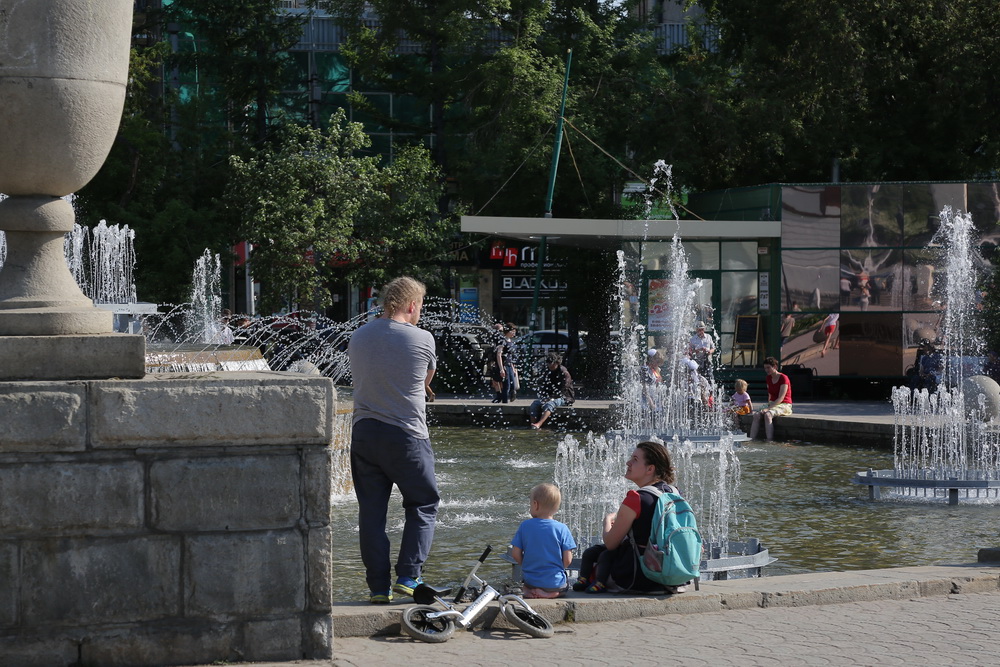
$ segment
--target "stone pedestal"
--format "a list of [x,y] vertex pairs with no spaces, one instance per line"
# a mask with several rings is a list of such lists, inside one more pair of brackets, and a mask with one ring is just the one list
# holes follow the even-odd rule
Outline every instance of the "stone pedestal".
[[331,594],[331,446],[337,397],[330,379],[272,372],[254,373],[158,374],[139,380],[0,382],[0,663],[23,665],[149,665],[329,658],[332,654]]

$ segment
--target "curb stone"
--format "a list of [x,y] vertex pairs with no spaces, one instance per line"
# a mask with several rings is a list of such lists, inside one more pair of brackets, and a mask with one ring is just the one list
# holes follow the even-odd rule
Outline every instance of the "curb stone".
[[[611,621],[674,614],[687,614],[758,608],[795,607],[1000,591],[1000,564],[975,564],[923,566],[858,571],[814,573],[722,581],[702,582],[700,590],[669,596],[590,595],[571,593],[565,598],[554,600],[530,600],[531,607],[554,623],[573,623]],[[374,609],[367,602],[335,603],[333,611],[334,636],[339,637],[365,637],[400,633],[399,615],[407,605],[399,603]],[[494,604],[478,619],[476,627],[510,628]]]

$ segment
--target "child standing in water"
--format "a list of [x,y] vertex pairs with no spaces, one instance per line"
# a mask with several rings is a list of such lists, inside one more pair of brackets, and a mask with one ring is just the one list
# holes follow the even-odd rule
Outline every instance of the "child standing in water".
[[522,566],[524,598],[556,598],[565,594],[568,583],[565,570],[572,561],[572,552],[576,544],[567,526],[552,518],[561,505],[561,494],[557,486],[548,482],[534,486],[530,496],[530,513],[532,517],[521,523],[512,541],[511,557]]

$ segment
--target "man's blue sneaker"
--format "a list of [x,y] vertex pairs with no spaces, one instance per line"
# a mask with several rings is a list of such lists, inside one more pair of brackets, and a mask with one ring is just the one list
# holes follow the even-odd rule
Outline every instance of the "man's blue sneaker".
[[398,577],[397,580],[393,586],[393,592],[403,595],[412,596],[414,588],[423,583],[424,583],[422,577],[418,577],[415,579],[403,576],[404,577]]
[[369,598],[369,602],[373,604],[388,604],[392,602],[393,596],[391,591],[386,591],[378,593],[372,591]]

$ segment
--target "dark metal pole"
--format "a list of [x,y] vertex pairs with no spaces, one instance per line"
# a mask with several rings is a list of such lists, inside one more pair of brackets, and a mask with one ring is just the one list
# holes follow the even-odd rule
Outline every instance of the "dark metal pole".
[[[567,55],[564,84],[559,114],[557,121],[556,133],[545,205],[544,218],[551,218],[555,183],[561,148],[563,129],[563,124],[572,56],[572,49],[568,49]],[[547,237],[543,235],[540,240],[533,294],[530,326],[530,330],[538,330],[538,305],[543,266],[546,258]]]

